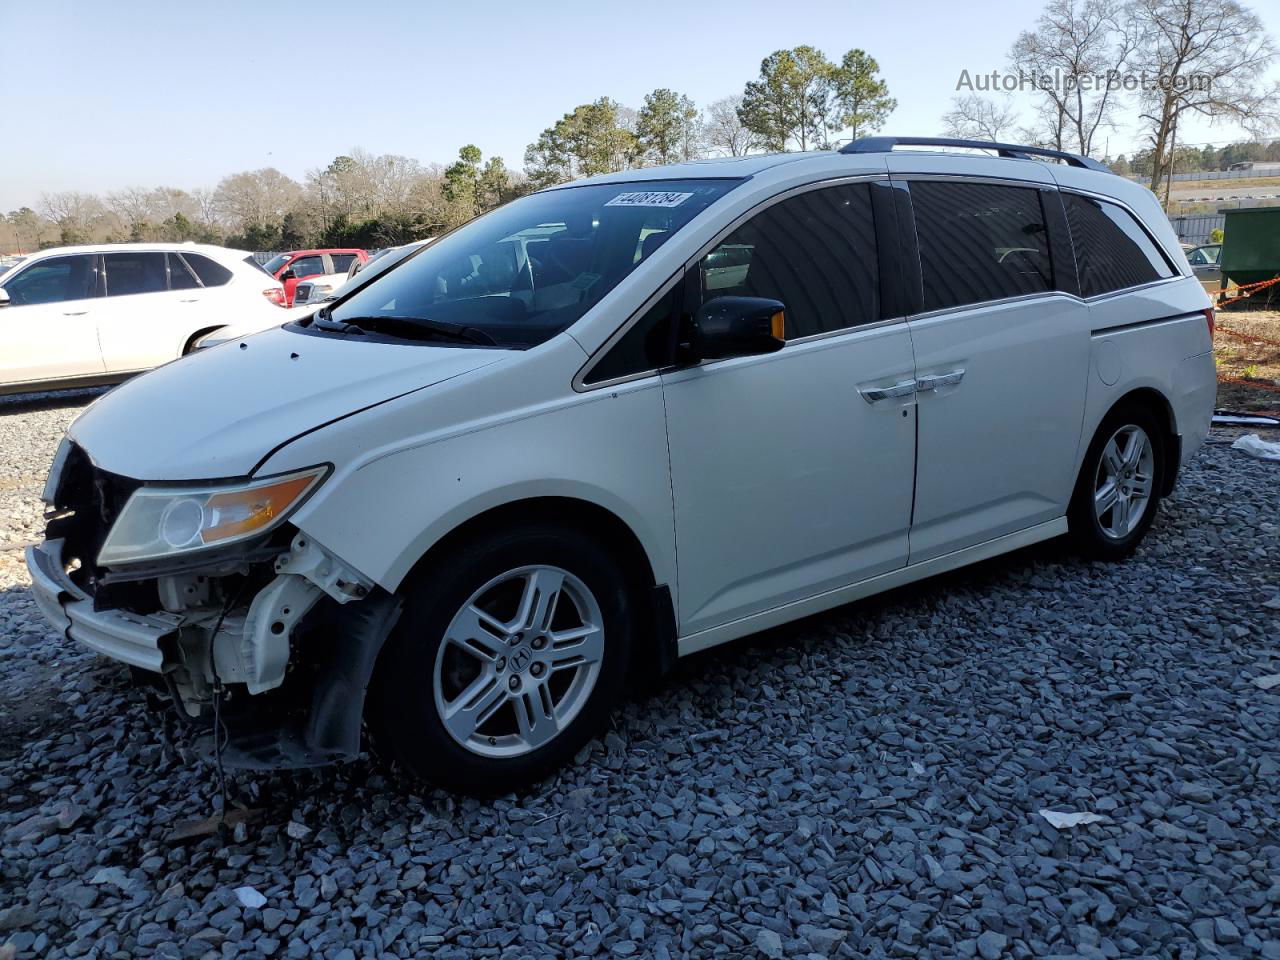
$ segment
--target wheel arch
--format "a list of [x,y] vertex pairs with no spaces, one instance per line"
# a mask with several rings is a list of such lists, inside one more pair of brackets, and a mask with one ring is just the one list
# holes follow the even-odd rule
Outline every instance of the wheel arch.
[[578,531],[604,543],[620,558],[628,577],[636,586],[636,601],[646,620],[645,627],[656,642],[654,666],[658,675],[665,672],[675,660],[677,637],[674,600],[668,584],[658,582],[653,561],[642,540],[627,522],[615,512],[597,502],[574,496],[558,494],[522,497],[486,508],[459,522],[432,543],[409,567],[400,583],[412,580],[420,572],[449,554],[463,543],[515,524],[547,523]]

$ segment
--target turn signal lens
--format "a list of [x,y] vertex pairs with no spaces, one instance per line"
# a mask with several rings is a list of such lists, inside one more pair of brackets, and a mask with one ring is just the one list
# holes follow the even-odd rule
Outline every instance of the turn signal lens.
[[303,475],[287,479],[270,486],[242,490],[213,496],[207,502],[204,509],[208,521],[200,533],[203,543],[207,544],[246,535],[268,527],[295,502],[314,480],[313,476]]
[[771,333],[773,337],[779,340],[785,340],[785,315],[784,311],[778,311],[771,316]]

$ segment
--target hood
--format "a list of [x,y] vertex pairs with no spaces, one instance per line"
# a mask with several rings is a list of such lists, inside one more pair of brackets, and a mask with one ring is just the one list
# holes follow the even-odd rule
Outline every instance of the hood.
[[505,351],[418,344],[389,344],[307,335],[280,328],[201,351],[130,380],[93,403],[72,424],[68,432],[99,468],[135,479],[157,481],[212,479],[248,475],[267,453],[301,434],[379,403],[498,362],[510,355]]

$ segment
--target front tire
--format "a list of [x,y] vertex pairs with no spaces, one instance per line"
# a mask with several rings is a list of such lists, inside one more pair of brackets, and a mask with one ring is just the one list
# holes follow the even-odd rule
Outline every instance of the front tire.
[[1118,561],[1131,555],[1151,527],[1158,509],[1165,467],[1164,435],[1156,419],[1147,409],[1137,406],[1128,406],[1115,409],[1103,420],[1086,454],[1068,514],[1071,536],[1082,553],[1094,559]]
[[471,542],[418,572],[406,585],[406,609],[379,659],[369,715],[375,739],[416,776],[449,790],[481,796],[516,790],[539,780],[571,758],[600,729],[623,693],[633,638],[629,585],[623,570],[606,549],[584,533],[540,525],[493,533]]

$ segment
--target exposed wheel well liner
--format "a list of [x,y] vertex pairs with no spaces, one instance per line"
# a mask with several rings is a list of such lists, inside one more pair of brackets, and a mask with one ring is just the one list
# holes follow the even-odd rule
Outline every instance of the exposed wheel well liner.
[[1181,458],[1181,442],[1176,427],[1176,420],[1171,404],[1163,394],[1151,387],[1143,387],[1131,391],[1120,398],[1110,407],[1103,419],[1117,409],[1127,406],[1139,406],[1151,412],[1164,429],[1163,442],[1165,454],[1159,493],[1163,496],[1169,495],[1174,488]]
[[651,565],[641,542],[627,524],[610,510],[588,501],[575,498],[550,496],[517,500],[492,508],[465,521],[433,544],[415,564],[403,582],[412,582],[416,573],[448,554],[460,544],[504,527],[534,523],[552,524],[581,531],[615,552],[635,586],[637,610],[650,621],[644,626],[656,640],[656,654],[652,664],[655,675],[665,672],[676,659],[676,640],[675,615],[670,590],[664,585],[656,585]]

